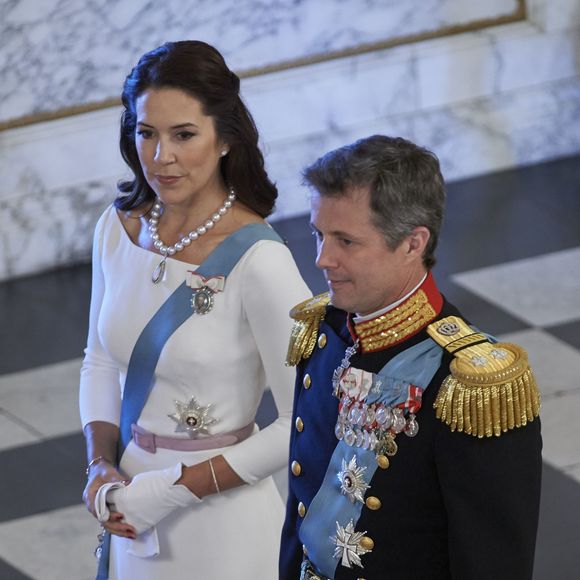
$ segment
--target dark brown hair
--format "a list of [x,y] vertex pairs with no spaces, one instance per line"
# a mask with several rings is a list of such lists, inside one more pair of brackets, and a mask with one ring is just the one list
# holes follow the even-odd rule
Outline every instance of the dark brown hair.
[[121,119],[120,148],[123,158],[134,174],[134,180],[122,181],[118,184],[121,195],[115,201],[115,206],[120,209],[131,209],[155,198],[155,194],[147,182],[140,164],[135,144],[136,114],[136,99],[148,89],[172,88],[181,89],[201,102],[204,114],[212,117],[218,138],[229,145],[229,153],[220,160],[220,170],[225,183],[233,187],[239,200],[261,216],[266,217],[272,212],[278,192],[265,170],[263,156],[258,146],[259,135],[252,117],[239,95],[240,80],[227,66],[222,56],[215,48],[201,41],[179,41],[166,43],[142,56],[125,81],[122,96],[123,111]]
[[423,263],[428,270],[436,263],[434,255],[444,214],[445,187],[438,160],[435,154],[402,138],[375,135],[327,153],[303,171],[304,182],[325,196],[341,197],[361,188],[368,188],[370,195],[370,207],[374,224],[383,234],[390,248],[395,249],[417,226],[424,226],[430,231],[430,237],[423,256]]

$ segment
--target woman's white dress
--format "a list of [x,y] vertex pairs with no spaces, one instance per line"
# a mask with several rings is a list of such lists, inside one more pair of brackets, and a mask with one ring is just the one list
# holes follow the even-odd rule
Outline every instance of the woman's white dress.
[[[192,452],[158,449],[154,455],[130,443],[123,456],[120,468],[131,477],[143,471],[167,468],[181,462],[189,466],[222,453],[229,464],[248,484],[204,499],[202,503],[170,515],[158,524],[159,555],[141,558],[138,542],[113,536],[109,578],[122,580],[145,579],[277,579],[277,562],[284,505],[270,474],[286,466],[292,405],[294,370],[283,365],[291,326],[288,309],[311,295],[288,249],[281,243],[266,240],[255,243],[244,255],[226,279],[224,290],[215,295],[213,309],[206,315],[193,315],[167,340],[157,366],[152,390],[137,424],[158,435],[188,437],[187,433],[176,433],[177,423],[169,416],[176,412],[175,401],[186,403],[194,396],[200,406],[211,405],[209,415],[218,420],[208,428],[210,436],[238,429],[253,421],[265,387],[270,386],[280,417],[261,432],[257,430],[248,439],[230,447]],[[83,426],[92,421],[106,421],[118,425],[123,387],[131,351],[141,331],[162,304],[196,266],[168,258],[165,280],[154,286],[150,278],[161,257],[134,245],[127,235],[113,206],[105,211],[96,228],[93,253],[93,282],[88,342],[81,375],[80,406]]]

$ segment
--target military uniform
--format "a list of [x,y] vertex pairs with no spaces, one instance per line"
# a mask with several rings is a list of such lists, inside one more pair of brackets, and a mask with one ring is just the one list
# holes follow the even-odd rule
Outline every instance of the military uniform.
[[355,325],[345,312],[330,306],[325,294],[297,306],[292,313],[296,320],[289,352],[289,364],[298,364],[290,453],[289,497],[282,539],[279,576],[283,580],[310,578],[414,580],[522,580],[531,578],[539,508],[541,465],[539,395],[524,351],[516,345],[502,344],[470,327],[454,307],[444,300],[430,275],[407,300],[378,318]]

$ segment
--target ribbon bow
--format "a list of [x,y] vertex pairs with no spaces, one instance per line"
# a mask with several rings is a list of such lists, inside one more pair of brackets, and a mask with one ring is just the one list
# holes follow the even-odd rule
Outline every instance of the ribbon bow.
[[186,281],[187,286],[195,290],[205,287],[209,288],[215,293],[223,291],[225,284],[225,277],[222,275],[212,276],[205,278],[204,276],[193,271],[188,271]]

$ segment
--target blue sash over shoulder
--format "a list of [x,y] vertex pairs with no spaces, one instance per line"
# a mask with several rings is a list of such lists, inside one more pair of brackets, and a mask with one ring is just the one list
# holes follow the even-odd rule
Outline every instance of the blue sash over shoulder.
[[[362,512],[364,494],[377,469],[376,450],[347,441],[348,437],[343,437],[338,442],[330,461],[322,485],[310,504],[299,531],[300,540],[306,547],[309,559],[316,567],[317,574],[330,578],[335,577],[337,567],[341,564],[348,567],[358,563],[358,558],[369,550],[359,549],[358,538],[365,534],[354,531]],[[405,401],[408,387],[412,384],[424,390],[428,386],[440,365],[443,351],[433,340],[429,338],[395,356],[373,378],[373,385],[364,401],[369,406],[379,403],[394,407]],[[349,469],[348,477],[357,479],[360,491],[359,499],[349,500],[341,491],[340,474],[345,472],[346,465]]]
[[[131,425],[137,421],[146,402],[154,382],[154,374],[162,349],[169,338],[194,312],[192,301],[192,290],[184,281],[165,302],[154,315],[145,327],[137,340],[130,358],[121,408],[120,427],[120,434],[117,457],[119,461],[132,436]],[[245,226],[235,232],[216,247],[201,265],[197,268],[196,273],[208,278],[214,276],[227,277],[243,255],[258,241],[267,240],[282,242],[278,234],[269,226],[262,222]],[[110,535],[106,532],[103,543],[96,580],[107,580],[108,575],[110,548]]]

